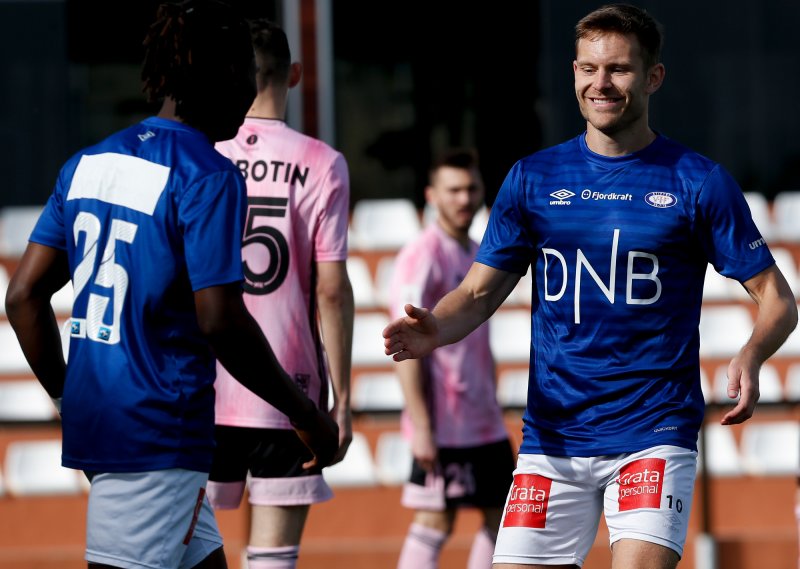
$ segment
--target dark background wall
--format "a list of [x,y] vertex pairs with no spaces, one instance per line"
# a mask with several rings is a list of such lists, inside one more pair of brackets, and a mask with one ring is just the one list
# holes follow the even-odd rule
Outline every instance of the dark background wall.
[[[387,2],[331,0],[337,146],[350,163],[353,201],[370,197],[410,197],[421,206],[427,166],[433,154],[447,146],[470,145],[479,148],[490,202],[509,167],[521,156],[573,136],[584,130],[572,90],[573,26],[578,19],[601,2],[545,0],[479,2],[454,0]],[[0,74],[4,87],[0,94],[0,205],[44,203],[62,162],[76,150],[155,111],[141,96],[138,72],[143,34],[158,2],[151,0],[102,0],[0,1]],[[650,102],[653,127],[724,164],[746,190],[774,196],[778,191],[800,189],[800,118],[792,101],[800,90],[800,51],[791,26],[800,19],[800,3],[795,0],[675,2],[634,1],[648,9],[665,25],[667,38],[663,58],[667,71],[666,83]],[[280,18],[279,1],[239,1],[248,14]]]

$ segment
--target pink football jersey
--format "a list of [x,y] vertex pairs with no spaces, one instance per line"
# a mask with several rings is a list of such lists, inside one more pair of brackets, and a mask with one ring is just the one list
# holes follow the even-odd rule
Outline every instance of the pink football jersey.
[[[328,376],[318,328],[315,301],[316,279],[315,262],[345,261],[347,256],[347,236],[349,205],[349,176],[346,161],[342,155],[324,143],[295,131],[279,120],[247,118],[234,139],[218,143],[216,149],[235,163],[247,180],[248,212],[243,238],[242,254],[245,277],[245,304],[260,325],[282,366],[311,399],[324,409],[328,406]],[[218,363],[216,384],[216,424],[257,428],[292,428],[287,417],[245,388]]]
[[[464,447],[485,444],[509,438],[505,428],[501,409],[496,399],[495,365],[490,349],[488,323],[484,323],[464,339],[454,344],[440,347],[423,360],[425,391],[437,444],[443,447]],[[394,318],[405,316],[403,307],[407,302],[421,307],[432,308],[447,293],[457,287],[469,270],[479,246],[472,241],[467,251],[436,223],[431,223],[416,240],[404,246],[396,258],[391,286],[391,311]],[[410,436],[412,429],[411,420],[407,413],[403,413],[402,422],[404,434]]]

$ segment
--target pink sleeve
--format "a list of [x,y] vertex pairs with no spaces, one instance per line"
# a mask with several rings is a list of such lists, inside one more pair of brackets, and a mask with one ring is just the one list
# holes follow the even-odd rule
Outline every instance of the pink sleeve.
[[350,194],[349,181],[349,174],[347,164],[343,156],[337,152],[336,157],[323,182],[322,195],[327,196],[327,200],[322,206],[319,225],[315,241],[315,260],[319,262],[330,261],[346,261],[348,251],[347,234],[349,215],[349,198]]

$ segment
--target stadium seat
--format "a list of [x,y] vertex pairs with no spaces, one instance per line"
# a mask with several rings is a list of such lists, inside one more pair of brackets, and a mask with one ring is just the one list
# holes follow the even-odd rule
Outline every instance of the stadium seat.
[[395,255],[385,255],[378,260],[376,268],[375,287],[377,300],[380,306],[387,308],[389,307],[391,281],[393,276],[395,259]]
[[352,390],[352,406],[355,411],[365,412],[386,411],[399,411],[403,408],[404,402],[403,394],[399,379],[394,372],[377,372],[373,373],[362,373],[356,376]]
[[796,243],[800,242],[800,207],[800,191],[784,191],[778,193],[773,200],[773,209],[776,226],[776,233],[775,237],[785,242]]
[[[0,299],[5,299],[9,282],[10,277],[6,268],[4,265],[0,264]],[[5,314],[5,301],[0,302],[0,314]]]
[[9,322],[3,320],[0,324],[0,373],[9,374],[32,373],[23,353],[16,336]]
[[50,398],[39,382],[33,379],[17,379],[0,381],[0,421],[14,422],[35,421],[49,421],[57,418],[57,412]]
[[700,341],[700,357],[732,357],[747,341],[752,333],[753,323],[751,313],[745,306],[737,305],[703,307],[701,314],[699,327]]
[[12,258],[20,258],[27,246],[29,237],[43,209],[41,205],[31,205],[29,206],[8,206],[0,209],[0,256]]
[[530,356],[531,321],[530,311],[521,309],[505,309],[496,311],[489,320],[491,348],[497,363],[528,363]]
[[363,433],[355,431],[353,435],[353,439],[345,457],[342,461],[332,466],[323,469],[323,477],[329,485],[336,487],[375,486],[378,482],[375,464],[367,441]]
[[747,473],[754,475],[795,475],[800,474],[800,423],[793,421],[772,421],[768,422],[748,422],[743,425],[741,443],[742,460]]
[[526,367],[525,369],[513,369],[507,370],[501,373],[498,379],[497,388],[497,399],[502,408],[525,408],[527,405],[527,400],[529,377],[529,372]]
[[714,393],[708,378],[708,375],[702,366],[700,369],[700,378],[701,388],[703,395],[705,403],[709,403],[714,401]]
[[384,313],[356,313],[354,320],[352,362],[354,366],[375,366],[388,367],[392,365],[392,358],[384,354],[382,331],[390,322],[388,315]]
[[469,231],[469,236],[475,241],[480,244],[488,224],[490,213],[489,209],[485,206],[482,206],[476,213]]
[[800,330],[796,328],[781,347],[776,351],[775,356],[782,357],[790,357],[795,358],[800,357]]
[[744,192],[744,196],[748,204],[754,221],[764,239],[769,241],[775,237],[776,229],[776,225],[770,210],[769,202],[764,195],[759,192]]
[[352,240],[351,247],[355,250],[397,250],[418,235],[422,228],[422,224],[417,209],[411,200],[403,198],[396,199],[362,199],[355,204],[351,218]]
[[402,484],[409,480],[412,463],[412,454],[409,443],[399,431],[385,431],[380,434],[377,441],[375,456],[378,478],[381,484],[390,486]]
[[800,361],[792,364],[787,368],[786,375],[785,396],[788,401],[797,403],[800,402]]
[[41,440],[39,441],[15,441],[10,443],[6,451],[5,467],[6,489],[10,495],[21,496],[71,494],[80,494],[84,489],[79,477],[83,474],[61,466],[61,440]]
[[73,300],[73,289],[72,282],[68,281],[64,286],[51,297],[51,304],[56,315],[71,315]]
[[739,283],[719,274],[710,263],[707,267],[703,291],[703,301],[730,301],[735,299],[734,287],[740,287]]
[[529,265],[527,273],[522,276],[513,290],[506,298],[503,303],[503,307],[528,307],[531,305],[532,295],[532,284],[531,269]]
[[347,272],[353,289],[355,308],[374,308],[377,304],[377,300],[372,277],[367,262],[363,257],[351,256],[346,260]]
[[740,476],[743,472],[742,458],[731,427],[713,423],[704,424],[706,444],[704,448],[701,443],[702,439],[698,438],[698,470],[706,467],[702,459],[703,455],[702,451],[705,447],[705,460],[708,466],[708,474],[715,476]]
[[[784,392],[780,376],[775,366],[769,363],[762,364],[762,366],[759,377],[760,402],[780,402],[784,400]],[[727,384],[728,380],[727,373],[728,364],[722,364],[716,368],[715,373],[713,390],[714,394],[714,401],[720,403],[729,403],[734,401],[727,396]]]
[[781,270],[794,294],[795,298],[800,298],[800,275],[797,264],[791,251],[784,247],[774,247],[771,251],[775,259],[777,267]]

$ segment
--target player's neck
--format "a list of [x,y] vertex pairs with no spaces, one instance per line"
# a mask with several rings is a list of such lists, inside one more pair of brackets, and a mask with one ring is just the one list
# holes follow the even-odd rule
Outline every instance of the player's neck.
[[657,135],[650,128],[646,122],[641,125],[618,132],[607,134],[587,123],[587,128],[585,141],[589,149],[602,156],[615,157],[628,155],[643,149],[653,142]]
[[436,223],[445,233],[456,241],[465,249],[469,249],[470,239],[468,230],[463,230],[447,223],[443,223],[441,219],[437,219]]
[[286,102],[286,98],[277,97],[269,89],[258,93],[253,103],[246,116],[250,118],[258,118],[285,121]]

